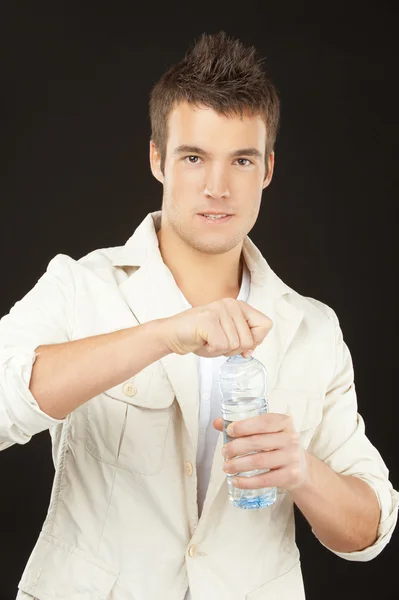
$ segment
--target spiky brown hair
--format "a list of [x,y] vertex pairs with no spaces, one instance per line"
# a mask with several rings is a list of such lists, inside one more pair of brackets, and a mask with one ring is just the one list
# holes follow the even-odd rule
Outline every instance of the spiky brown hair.
[[151,137],[161,155],[161,169],[164,173],[168,128],[168,117],[173,107],[181,101],[188,101],[191,105],[206,106],[225,116],[238,115],[261,115],[266,125],[266,142],[265,155],[267,168],[267,158],[274,148],[280,119],[280,105],[277,91],[262,65],[263,59],[258,57],[255,47],[246,47],[240,40],[229,37],[224,31],[214,34],[203,34],[192,49],[188,51],[182,61],[170,67],[152,88],[150,96],[150,107]]

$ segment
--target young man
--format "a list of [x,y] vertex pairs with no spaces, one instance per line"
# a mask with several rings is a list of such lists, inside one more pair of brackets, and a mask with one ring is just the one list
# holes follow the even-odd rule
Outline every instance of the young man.
[[[163,185],[162,210],[148,214],[124,246],[97,250],[77,261],[57,254],[38,283],[0,322],[0,448],[27,443],[35,433],[50,429],[56,473],[47,517],[19,585],[18,598],[99,598],[115,600],[217,600],[304,599],[299,553],[295,543],[293,506],[296,502],[322,544],[345,559],[363,561],[376,557],[388,543],[396,523],[398,499],[381,456],[367,438],[357,407],[352,360],[333,309],[316,300],[301,296],[281,281],[248,237],[259,213],[262,192],[271,182],[279,114],[278,95],[252,50],[222,34],[204,35],[183,61],[169,70],[153,88],[150,106],[152,133],[150,157],[152,173]],[[231,441],[224,449],[216,373],[228,356],[252,353],[268,370],[270,413],[236,423]],[[225,474],[270,468],[263,476],[237,477],[237,488],[279,487],[274,505],[260,510],[241,510],[229,504]],[[289,416],[281,408],[289,404]]]

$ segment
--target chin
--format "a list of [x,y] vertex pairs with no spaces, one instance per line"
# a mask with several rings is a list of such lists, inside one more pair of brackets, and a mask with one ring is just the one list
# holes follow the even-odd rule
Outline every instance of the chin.
[[209,240],[205,242],[203,238],[196,240],[194,237],[187,241],[189,245],[194,249],[205,254],[214,255],[223,254],[230,251],[239,243],[239,241],[227,240]]

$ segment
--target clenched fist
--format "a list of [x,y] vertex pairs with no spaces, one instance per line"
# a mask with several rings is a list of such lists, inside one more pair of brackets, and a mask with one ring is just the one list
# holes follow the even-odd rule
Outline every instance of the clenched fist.
[[191,352],[202,357],[231,356],[241,354],[246,357],[262,342],[272,327],[273,323],[268,317],[245,302],[231,298],[226,298],[201,306],[195,307],[163,320],[164,339],[171,352],[181,355],[187,354]]

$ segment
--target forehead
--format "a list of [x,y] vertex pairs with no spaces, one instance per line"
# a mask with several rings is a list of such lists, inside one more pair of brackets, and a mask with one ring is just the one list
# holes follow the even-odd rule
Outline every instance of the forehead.
[[183,144],[200,146],[211,151],[213,148],[230,150],[235,147],[239,148],[249,146],[255,147],[264,152],[266,137],[266,127],[263,118],[259,115],[233,115],[225,116],[218,113],[210,107],[193,105],[186,102],[181,102],[174,106],[169,115],[168,124],[168,147],[172,148]]

